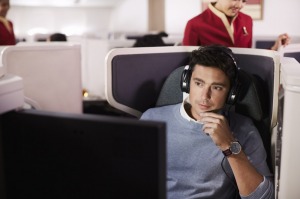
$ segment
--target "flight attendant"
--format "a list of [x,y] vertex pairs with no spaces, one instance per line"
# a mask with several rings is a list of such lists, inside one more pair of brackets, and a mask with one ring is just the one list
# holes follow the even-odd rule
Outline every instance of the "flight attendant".
[[9,0],[0,0],[0,45],[15,45],[16,43],[16,41],[14,33],[13,26],[12,22],[5,18],[10,7],[10,3]]
[[[216,0],[218,1],[209,4],[207,9],[197,16],[189,20],[186,25],[184,36],[182,44],[188,46],[205,46],[213,44],[220,44],[229,47],[237,47],[252,48],[252,31],[253,21],[251,17],[239,11],[245,6],[246,0]],[[289,44],[290,38],[288,34],[284,33],[284,34],[279,35],[273,46],[270,48],[273,50],[277,50],[281,45],[285,46]]]

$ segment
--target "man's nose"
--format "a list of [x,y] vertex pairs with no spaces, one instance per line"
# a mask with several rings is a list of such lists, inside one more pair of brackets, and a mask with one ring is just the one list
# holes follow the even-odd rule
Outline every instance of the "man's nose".
[[201,98],[204,100],[210,99],[211,97],[211,91],[210,87],[203,87],[201,94]]

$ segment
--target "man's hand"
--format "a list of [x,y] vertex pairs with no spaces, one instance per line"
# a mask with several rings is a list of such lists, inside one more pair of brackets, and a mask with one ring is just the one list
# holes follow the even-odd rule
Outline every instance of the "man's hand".
[[223,151],[229,148],[231,142],[235,140],[228,124],[227,119],[223,115],[211,112],[205,112],[200,114],[201,118],[201,120],[200,121],[204,123],[203,127],[203,131],[210,136],[216,145]]

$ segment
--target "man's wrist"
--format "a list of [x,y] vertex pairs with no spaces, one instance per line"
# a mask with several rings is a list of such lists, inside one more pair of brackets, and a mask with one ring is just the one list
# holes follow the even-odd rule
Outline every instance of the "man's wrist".
[[242,148],[239,142],[237,141],[233,141],[229,144],[231,145],[225,150],[222,150],[223,154],[227,157],[231,155],[237,155],[241,152]]

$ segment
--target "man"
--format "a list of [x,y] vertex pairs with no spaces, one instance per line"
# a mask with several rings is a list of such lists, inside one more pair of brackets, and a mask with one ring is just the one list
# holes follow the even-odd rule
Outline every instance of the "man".
[[184,70],[182,84],[183,91],[189,92],[189,97],[179,104],[149,109],[142,115],[141,119],[163,121],[167,123],[167,187],[169,199],[201,198],[222,199],[231,199],[239,196],[245,199],[268,199],[274,197],[273,176],[270,172],[266,162],[266,153],[259,133],[250,119],[226,109],[224,104],[233,105],[239,90],[238,70],[230,49],[226,47],[213,45],[200,48],[192,52],[189,68]]
[[9,0],[0,0],[0,45],[15,45],[16,43],[16,41],[14,33],[13,26],[12,22],[6,19],[6,16],[8,11],[10,7],[10,3]]
[[[212,44],[218,44],[223,45],[229,47],[237,47],[252,48],[252,30],[253,22],[251,17],[239,11],[243,8],[243,7],[247,0],[217,0],[216,2],[208,4],[208,8],[203,12],[199,15],[189,20],[187,24],[185,29],[183,41],[183,45],[194,46],[204,46]],[[270,48],[273,50],[278,50],[280,46],[287,46],[290,42],[290,38],[288,34],[284,33],[284,34],[279,35],[273,46]]]

